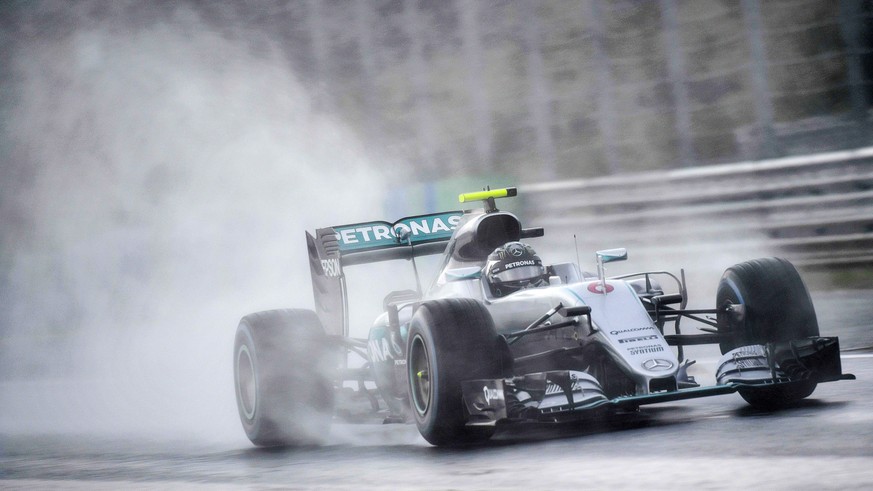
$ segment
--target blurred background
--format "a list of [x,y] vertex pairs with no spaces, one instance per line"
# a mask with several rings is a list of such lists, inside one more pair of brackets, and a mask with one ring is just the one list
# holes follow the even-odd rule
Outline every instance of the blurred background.
[[869,145],[871,92],[873,81],[873,25],[870,1],[756,0],[552,1],[456,1],[317,1],[251,5],[206,4],[197,8],[206,23],[262,33],[276,41],[292,68],[313,95],[317,108],[340,116],[373,148],[385,149],[409,163],[415,177],[427,180],[494,172],[527,182],[690,167]]
[[828,290],[856,288],[842,298],[862,317],[873,282],[873,2],[864,0],[618,0],[614,1],[318,0],[244,2],[85,0],[73,2],[3,0],[0,11],[0,379],[43,382],[0,391],[0,428],[28,428],[182,430],[213,435],[218,426],[237,436],[230,355],[236,321],[249,311],[312,304],[302,231],[324,226],[458,208],[456,194],[488,186],[518,185],[521,197],[508,206],[532,226],[546,226],[547,236],[538,245],[549,263],[589,256],[595,248],[629,247],[632,261],[614,271],[687,267],[707,283],[696,303],[706,308],[721,271],[735,262],[761,255],[785,255],[803,269],[825,321],[846,323],[829,303]]

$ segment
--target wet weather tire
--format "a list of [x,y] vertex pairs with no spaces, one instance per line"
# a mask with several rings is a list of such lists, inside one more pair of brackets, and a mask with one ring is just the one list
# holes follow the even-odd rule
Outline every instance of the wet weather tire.
[[466,427],[466,411],[462,398],[461,382],[465,380],[502,378],[507,367],[505,340],[496,333],[491,315],[481,303],[470,299],[442,299],[424,303],[417,310],[411,321],[408,338],[407,364],[410,386],[410,407],[421,435],[430,443],[436,445],[463,445],[487,440],[493,433],[494,427]]
[[[720,343],[721,352],[725,353],[737,347],[793,340],[820,335],[817,319],[810,295],[798,272],[790,262],[781,258],[762,258],[738,264],[726,270],[718,286],[716,304],[719,309],[717,319],[719,332],[728,334],[728,339]],[[812,394],[817,384],[812,381],[799,381],[789,384],[766,388],[739,390],[742,397],[754,407],[777,408],[790,405]],[[743,313],[739,316],[727,312],[726,307],[731,304],[743,305]]]
[[314,311],[289,309],[260,312],[243,317],[237,329],[234,350],[234,378],[237,404],[242,425],[249,439],[257,446],[294,446],[318,443],[329,430],[333,406],[333,384],[331,358],[323,329]]

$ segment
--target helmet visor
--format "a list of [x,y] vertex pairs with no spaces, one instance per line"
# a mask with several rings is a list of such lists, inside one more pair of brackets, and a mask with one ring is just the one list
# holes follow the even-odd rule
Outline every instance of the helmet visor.
[[525,266],[502,271],[493,275],[494,278],[504,283],[535,279],[544,276],[544,268],[540,265],[535,265],[533,266]]

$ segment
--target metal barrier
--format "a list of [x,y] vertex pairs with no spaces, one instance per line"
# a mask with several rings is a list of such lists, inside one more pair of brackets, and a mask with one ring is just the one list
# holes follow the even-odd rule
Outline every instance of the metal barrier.
[[849,151],[669,171],[619,175],[587,180],[556,181],[520,186],[526,214],[531,223],[546,227],[551,241],[565,241],[569,234],[579,237],[580,247],[595,248],[616,245],[626,246],[645,255],[708,253],[716,248],[734,253],[781,255],[804,268],[873,265],[873,146]]

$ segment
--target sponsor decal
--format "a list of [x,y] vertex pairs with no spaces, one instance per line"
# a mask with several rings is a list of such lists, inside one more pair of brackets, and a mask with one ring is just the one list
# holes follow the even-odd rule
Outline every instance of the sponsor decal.
[[[559,386],[555,384],[549,383],[546,388],[545,395],[563,394],[563,389]],[[571,391],[575,392],[582,391],[582,387],[578,381],[573,381],[571,387]]]
[[508,246],[508,251],[512,256],[516,257],[520,257],[525,253],[525,249],[522,245],[517,243],[513,243]]
[[342,273],[340,261],[338,258],[333,258],[331,259],[322,259],[320,262],[325,275],[329,277],[340,277]]
[[[545,395],[564,394],[563,389],[559,385],[552,383],[548,383],[545,391]],[[571,388],[571,392],[583,391],[582,385],[575,374],[570,374]]]
[[390,228],[384,225],[372,225],[363,227],[344,229],[339,232],[339,240],[344,244],[348,245],[357,244],[363,242],[379,241],[384,240],[391,240],[395,235]]
[[[599,294],[603,294],[603,285],[599,282],[593,282],[588,285],[587,289],[592,293]],[[606,286],[606,293],[610,293],[614,290],[613,286],[607,283]]]
[[382,362],[394,359],[394,356],[386,338],[379,339],[371,339],[368,343],[368,350],[371,361],[377,362]]
[[504,400],[504,396],[502,390],[495,388],[490,388],[487,386],[483,386],[483,391],[486,403],[490,406],[492,400],[497,401]]
[[451,212],[403,219],[393,224],[379,221],[334,227],[341,251],[351,251],[400,245],[399,238],[403,233],[408,233],[412,244],[433,240],[445,239],[450,238],[464,214],[460,212]]
[[632,355],[636,355],[652,353],[663,352],[665,348],[659,344],[652,344],[638,347],[632,347],[628,348],[628,352]]
[[626,343],[631,343],[645,341],[649,341],[658,339],[658,335],[650,335],[646,336],[635,337],[629,338],[619,339],[619,343],[623,344]]
[[736,351],[733,355],[732,359],[737,369],[748,369],[768,367],[765,356],[763,353],[755,351]]
[[642,363],[643,368],[650,371],[662,371],[669,370],[673,367],[673,363],[671,361],[662,359],[651,359]]
[[391,346],[395,354],[399,355],[403,353],[403,349],[401,347],[399,340],[399,336],[397,332],[391,330],[390,336],[391,342]]
[[645,327],[633,328],[618,330],[616,330],[610,331],[610,334],[615,335],[623,334],[626,333],[642,331],[655,330],[655,327],[649,326]]
[[533,260],[521,260],[523,261],[519,261],[511,263],[506,264],[504,269],[507,270],[523,266],[535,266],[536,262]]

